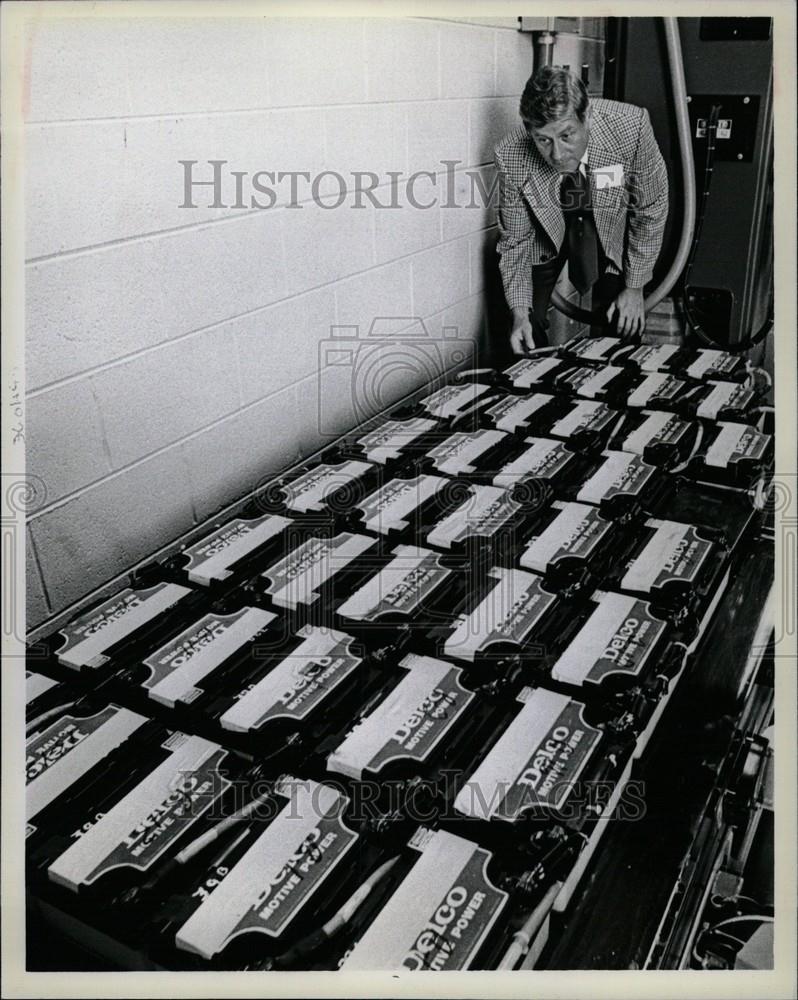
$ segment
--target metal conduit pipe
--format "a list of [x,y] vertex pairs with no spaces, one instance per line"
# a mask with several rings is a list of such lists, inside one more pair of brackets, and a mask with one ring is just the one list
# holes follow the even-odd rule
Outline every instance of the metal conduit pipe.
[[547,30],[539,34],[537,41],[537,54],[535,62],[536,68],[544,65],[551,66],[553,61],[553,49],[556,37],[553,32]]
[[[695,225],[696,205],[696,195],[691,138],[683,60],[677,18],[663,18],[673,98],[675,108],[684,196],[681,233],[678,247],[670,268],[660,283],[645,299],[644,308],[648,312],[668,294],[683,271],[689,253]],[[607,323],[603,313],[597,314],[584,310],[565,299],[555,289],[551,300],[557,309],[571,318],[584,322],[600,325]]]

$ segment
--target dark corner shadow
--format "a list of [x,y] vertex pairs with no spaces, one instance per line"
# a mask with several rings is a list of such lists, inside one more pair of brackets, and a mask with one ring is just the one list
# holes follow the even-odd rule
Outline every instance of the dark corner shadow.
[[510,313],[505,301],[496,252],[497,231],[488,231],[482,248],[481,271],[483,282],[483,314],[485,319],[477,346],[476,367],[486,367],[503,368],[514,359],[509,343]]

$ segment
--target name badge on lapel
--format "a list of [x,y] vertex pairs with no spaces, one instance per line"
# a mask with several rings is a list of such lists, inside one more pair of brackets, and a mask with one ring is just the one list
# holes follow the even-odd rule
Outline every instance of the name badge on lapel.
[[613,164],[601,167],[594,168],[593,172],[596,190],[600,191],[608,188],[621,186],[624,179],[624,173],[623,164]]

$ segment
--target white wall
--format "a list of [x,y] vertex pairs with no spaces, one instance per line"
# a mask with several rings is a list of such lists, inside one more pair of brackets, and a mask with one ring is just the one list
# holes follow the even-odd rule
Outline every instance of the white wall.
[[[479,166],[490,181],[493,145],[517,120],[518,99],[532,66],[531,36],[518,33],[515,19],[426,20],[342,19],[85,19],[31,19],[27,43],[26,139],[28,471],[44,480],[48,497],[29,521],[28,621],[31,626],[60,611],[325,442],[319,418],[319,347],[336,324],[368,328],[375,316],[423,317],[433,337],[449,326],[466,343],[485,333],[484,283],[495,233],[491,211],[480,208],[323,209],[309,199],[299,208],[211,208],[198,191],[195,209],[183,208],[183,160],[224,159],[231,170],[377,171],[443,171],[441,159],[460,160],[459,179]],[[350,371],[342,368],[324,399],[325,419],[341,432],[354,423]],[[393,367],[384,395],[394,397],[415,388],[423,374]],[[227,174],[226,203],[233,202],[232,181]]]

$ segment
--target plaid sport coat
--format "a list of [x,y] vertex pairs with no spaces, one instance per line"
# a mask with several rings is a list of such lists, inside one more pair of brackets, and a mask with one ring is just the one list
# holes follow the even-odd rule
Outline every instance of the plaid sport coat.
[[[592,99],[587,168],[596,228],[611,272],[622,274],[627,287],[642,288],[650,279],[660,251],[668,212],[668,186],[667,171],[645,108],[605,99]],[[506,299],[510,307],[533,307],[532,266],[552,258],[560,250],[565,234],[565,223],[559,200],[560,174],[541,157],[522,124],[503,138],[494,151],[499,183],[498,238],[497,250]]]

